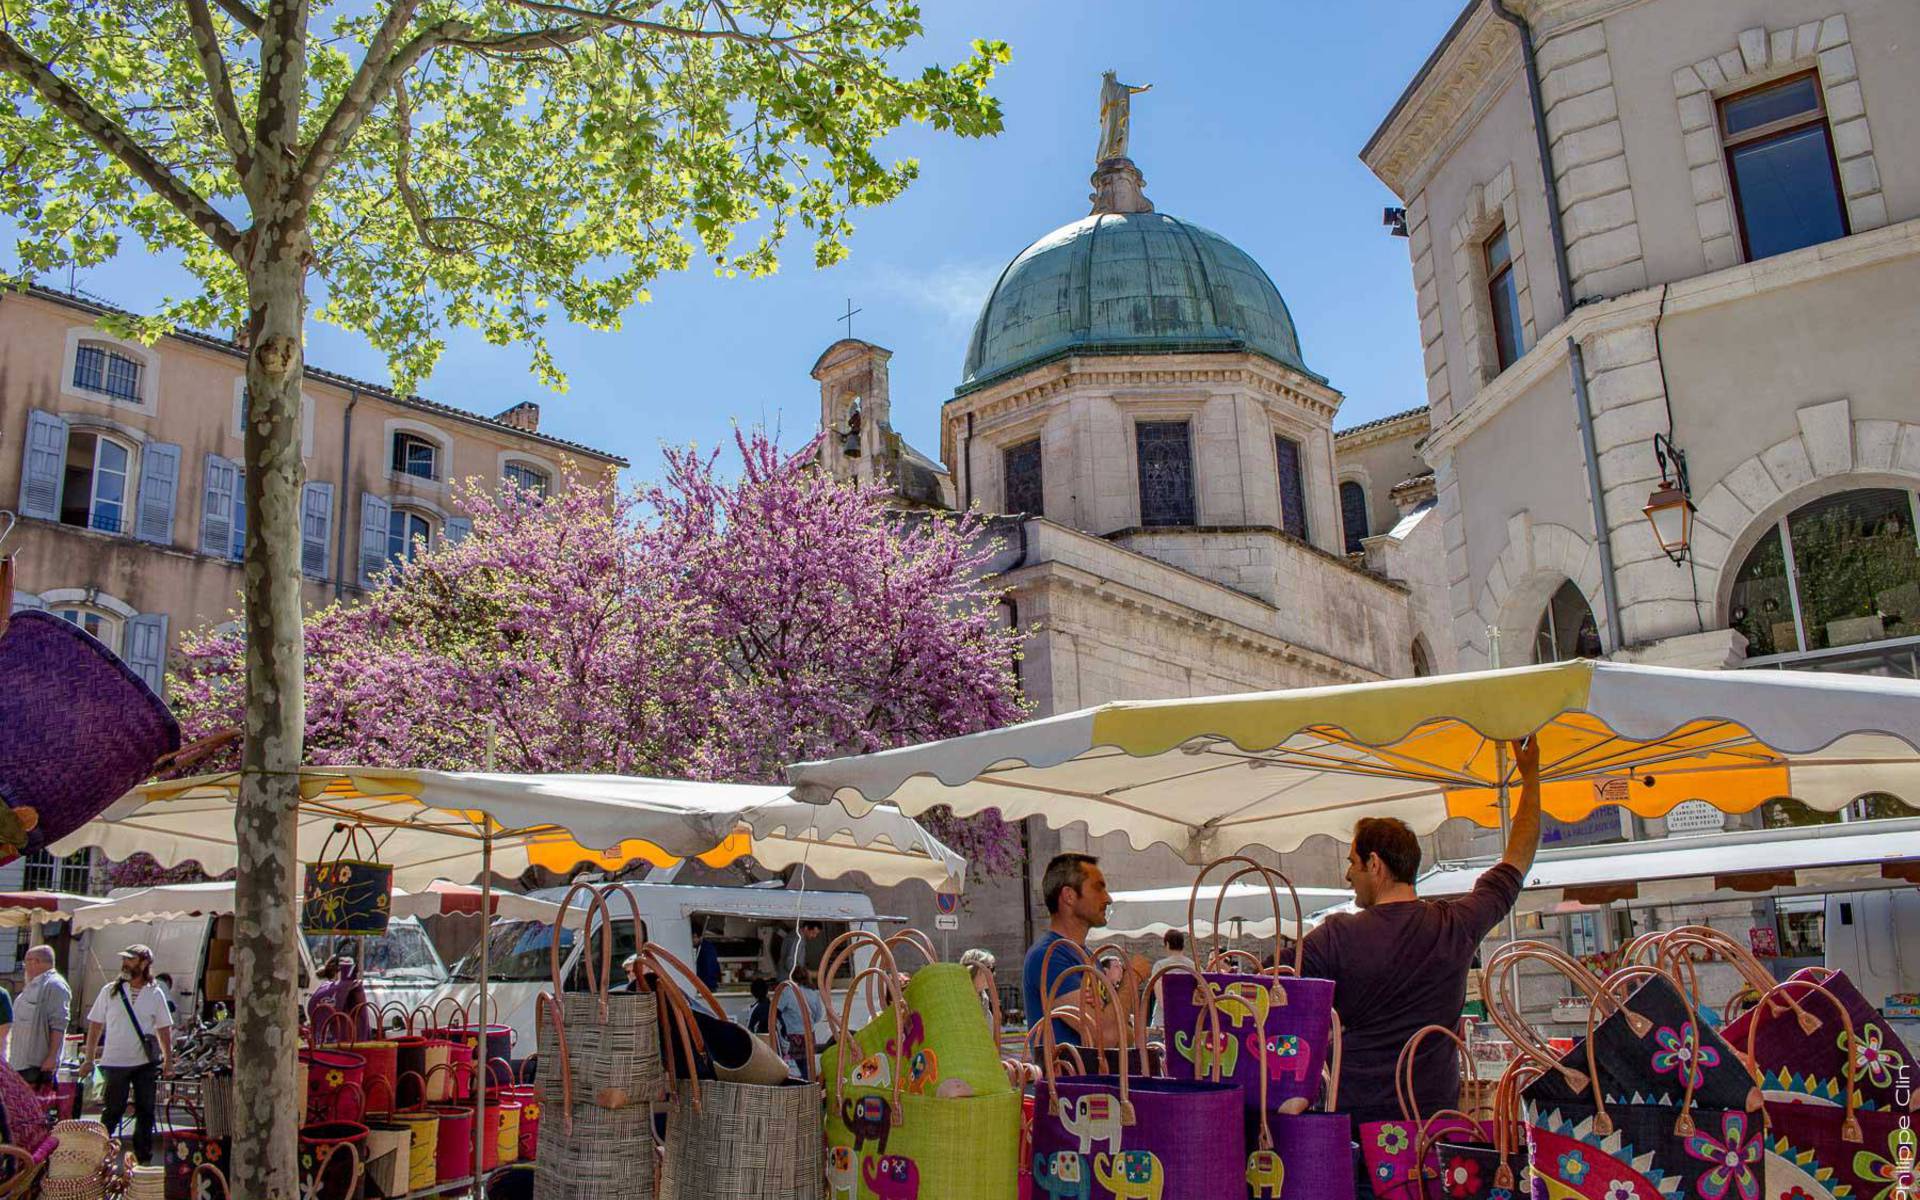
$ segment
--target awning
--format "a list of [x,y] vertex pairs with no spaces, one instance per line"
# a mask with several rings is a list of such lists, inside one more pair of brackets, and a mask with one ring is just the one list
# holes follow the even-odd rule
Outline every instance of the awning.
[[[1187,930],[1191,885],[1112,892],[1107,925],[1093,935],[1097,938],[1159,936],[1172,929]],[[1228,884],[1220,909],[1223,932],[1232,937],[1271,939],[1276,929],[1269,890],[1262,884]],[[1324,913],[1352,901],[1352,894],[1343,888],[1297,887],[1308,930],[1315,926]],[[1212,935],[1212,916],[1223,889],[1217,884],[1201,888],[1193,932],[1202,939]],[[1281,890],[1282,935],[1291,938],[1299,937],[1288,894]]]
[[100,902],[98,898],[66,893],[33,891],[33,892],[0,893],[0,928],[11,929],[25,928],[35,925],[72,919],[77,912]]
[[[1697,900],[1753,898],[1760,895],[1910,886],[1920,881],[1920,818],[1748,831],[1604,846],[1542,851],[1527,875],[1520,908],[1530,911],[1549,911],[1634,900],[1670,903]],[[1423,897],[1438,898],[1465,894],[1495,859],[1443,864],[1419,878],[1417,889]]]
[[[234,884],[231,880],[120,890],[75,914],[73,928],[76,933],[111,925],[230,914],[234,911]],[[435,891],[411,892],[395,888],[389,913],[396,917],[428,917],[459,910],[478,914],[478,891],[474,889],[475,904],[448,910],[445,895]],[[492,895],[496,914],[502,917],[551,921],[560,913],[559,904],[516,894],[496,891]]]
[[[862,815],[791,800],[787,788],[601,775],[524,775],[349,767],[308,767],[302,770],[297,857],[313,862],[340,823],[360,823],[373,831],[382,860],[395,864],[395,884],[417,890],[438,879],[468,882],[482,874],[482,841],[491,838],[493,872],[510,878],[536,865],[562,872],[584,863],[612,870],[644,861],[663,867],[693,856],[718,866],[749,855],[773,871],[801,863],[818,878],[858,873],[881,885],[918,880],[947,893],[963,889],[965,861],[896,809],[863,807]],[[51,850],[58,855],[95,847],[117,861],[143,851],[168,866],[192,862],[214,875],[236,866],[233,815],[241,775],[228,772],[143,784]]]
[[960,738],[790,767],[796,797],[817,802],[837,799],[856,812],[884,800],[913,815],[942,804],[965,816],[993,807],[1009,820],[1038,815],[1056,828],[1083,822],[1092,835],[1124,834],[1137,849],[1161,842],[1196,864],[1252,846],[1288,852],[1316,834],[1344,840],[1362,816],[1396,816],[1424,835],[1452,817],[1497,827],[1501,789],[1516,779],[1505,744],[1533,733],[1540,737],[1544,809],[1559,821],[1579,821],[1606,804],[1654,818],[1693,798],[1735,814],[1786,795],[1829,813],[1865,794],[1885,791],[1920,803],[1920,682],[1861,675],[1742,671],[1708,672],[1580,660],[1537,667],[1330,687],[1162,701],[1119,702]]

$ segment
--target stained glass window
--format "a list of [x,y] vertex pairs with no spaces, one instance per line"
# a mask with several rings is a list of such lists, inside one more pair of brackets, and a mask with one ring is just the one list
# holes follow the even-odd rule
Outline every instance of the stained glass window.
[[1342,523],[1346,552],[1350,554],[1359,553],[1362,549],[1362,540],[1369,535],[1369,530],[1365,489],[1359,482],[1350,480],[1341,483],[1339,490],[1340,496]]
[[1179,526],[1195,524],[1194,480],[1189,424],[1183,421],[1141,422],[1136,425],[1136,440],[1142,525],[1147,526]]
[[1277,464],[1282,527],[1285,532],[1304,541],[1309,537],[1306,509],[1306,496],[1300,443],[1284,436],[1276,436]]
[[1008,514],[1044,515],[1043,472],[1040,441],[1036,437],[1003,450],[1004,497],[1003,509]]

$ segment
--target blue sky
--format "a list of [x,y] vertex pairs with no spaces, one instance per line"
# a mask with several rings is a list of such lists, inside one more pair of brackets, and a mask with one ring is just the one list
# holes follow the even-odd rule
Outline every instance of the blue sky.
[[[855,335],[892,349],[893,424],[913,443],[937,455],[937,409],[958,381],[971,322],[1000,268],[1035,238],[1086,214],[1100,71],[1114,67],[1124,81],[1154,85],[1133,103],[1132,150],[1157,208],[1227,235],[1264,266],[1289,302],[1308,364],[1348,397],[1336,424],[1346,426],[1425,402],[1406,243],[1381,228],[1381,208],[1394,200],[1356,155],[1458,12],[1457,0],[1247,0],[1238,4],[1127,0],[924,0],[928,38],[910,57],[954,61],[974,35],[1009,41],[1014,61],[995,80],[1007,127],[998,138],[964,141],[915,127],[900,132],[886,149],[921,160],[921,179],[892,206],[857,214],[851,258],[829,271],[813,269],[809,245],[792,242],[781,272],[768,280],[716,279],[703,268],[661,280],[616,334],[556,327],[553,340],[571,389],[552,394],[528,373],[526,353],[459,334],[421,393],[441,402],[491,414],[528,398],[542,404],[544,430],[624,455],[641,478],[653,475],[663,443],[714,445],[736,421],[777,426],[789,445],[805,440],[817,423],[818,390],[806,371],[844,328],[835,318],[852,297]],[[148,308],[186,277],[137,250],[79,277],[81,288],[129,308]],[[317,323],[310,328],[309,362],[359,377],[385,381],[385,361],[357,336]]]

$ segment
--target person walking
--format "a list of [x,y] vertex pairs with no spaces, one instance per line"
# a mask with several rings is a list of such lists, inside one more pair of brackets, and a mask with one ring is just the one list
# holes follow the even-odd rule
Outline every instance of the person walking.
[[26,983],[13,1007],[13,1023],[7,1046],[7,1064],[35,1088],[48,1089],[56,1084],[60,1053],[71,1016],[72,996],[70,985],[55,968],[54,949],[44,944],[30,947],[21,960]]
[[819,1044],[815,1033],[817,1024],[826,1019],[825,1004],[817,988],[813,972],[803,964],[794,968],[790,980],[793,987],[781,992],[776,1006],[779,1023],[779,1035],[785,1054],[800,1078],[808,1079],[806,1045],[801,1039],[810,1039]]
[[[1200,974],[1192,957],[1186,952],[1187,938],[1185,931],[1178,929],[1169,929],[1162,935],[1166,953],[1155,967],[1156,971],[1173,968],[1183,968],[1191,974]],[[1164,1037],[1164,979],[1155,983],[1149,1024],[1150,1030]]]
[[[1363,818],[1354,829],[1347,876],[1360,912],[1332,916],[1304,938],[1304,976],[1334,981],[1334,1006],[1343,1027],[1343,1060],[1339,1083],[1340,1107],[1357,1125],[1399,1117],[1393,1077],[1401,1051],[1415,1032],[1426,1025],[1457,1026],[1465,1000],[1468,973],[1483,939],[1513,907],[1538,849],[1542,822],[1538,744],[1530,737],[1512,745],[1520,784],[1502,860],[1480,876],[1470,894],[1453,900],[1422,900],[1414,889],[1422,854],[1418,837],[1396,818]],[[1459,1058],[1453,1045],[1437,1038],[1423,1045],[1412,1066],[1412,1097],[1425,1112],[1459,1107]],[[1360,1200],[1373,1198],[1368,1173],[1356,1154],[1356,1192]]]
[[173,1019],[151,975],[153,953],[146,945],[135,943],[121,952],[120,976],[100,989],[89,1012],[85,1058],[99,1067],[106,1078],[101,1121],[116,1135],[131,1099],[134,1110],[133,1154],[142,1165],[152,1161],[158,1079],[171,1064]]

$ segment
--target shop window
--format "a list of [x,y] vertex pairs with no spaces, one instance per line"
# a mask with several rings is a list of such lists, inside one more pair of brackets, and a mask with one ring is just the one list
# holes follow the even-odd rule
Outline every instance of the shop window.
[[1136,423],[1136,444],[1141,521],[1144,526],[1190,526],[1195,524],[1194,478],[1189,424],[1183,420]]
[[1737,571],[1730,601],[1729,623],[1747,638],[1749,659],[1824,650],[1920,636],[1920,535],[1915,534],[1920,502],[1914,492],[1895,489],[1865,489],[1828,496],[1799,508],[1768,530]]
[[419,435],[402,432],[393,436],[391,469],[394,474],[402,474],[428,480],[440,479],[438,464],[439,447],[433,442]]
[[1306,510],[1306,494],[1301,443],[1283,436],[1275,436],[1279,496],[1281,507],[1281,524],[1284,531],[1303,541],[1308,540],[1308,526]]
[[1562,583],[1543,610],[1534,638],[1534,662],[1549,663],[1581,658],[1598,658],[1602,652],[1596,621],[1583,593],[1571,580]]
[[395,508],[389,513],[387,555],[388,562],[394,564],[404,561],[410,562],[432,549],[432,526],[427,517],[408,509]]
[[142,364],[134,359],[98,343],[82,342],[75,351],[73,385],[77,389],[133,404],[141,404]]
[[1004,497],[1003,508],[1007,514],[1044,515],[1043,484],[1043,471],[1040,440],[1033,438],[1003,450]]
[[81,427],[75,427],[68,431],[60,513],[60,522],[115,534],[123,531],[130,516],[130,480],[133,452],[128,444]]
[[1522,336],[1523,324],[1520,310],[1518,281],[1515,275],[1512,249],[1509,231],[1502,225],[1483,244],[1483,249],[1498,366],[1503,371],[1523,354]]
[[1822,92],[1817,75],[1811,72],[1725,98],[1718,107],[1738,226],[1750,261],[1847,236],[1849,228]]
[[1369,534],[1366,493],[1363,484],[1351,480],[1340,483],[1339,494],[1345,550],[1350,554],[1360,553],[1363,549],[1362,542]]
[[517,462],[510,462],[505,465],[503,475],[506,480],[523,492],[544,498],[549,494],[550,480],[546,473],[532,466]]

